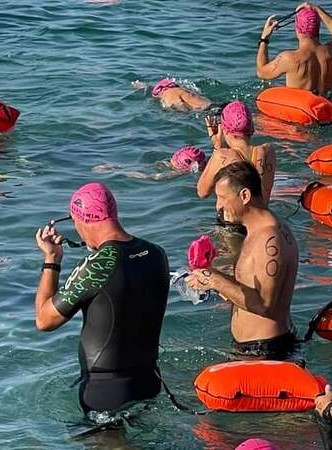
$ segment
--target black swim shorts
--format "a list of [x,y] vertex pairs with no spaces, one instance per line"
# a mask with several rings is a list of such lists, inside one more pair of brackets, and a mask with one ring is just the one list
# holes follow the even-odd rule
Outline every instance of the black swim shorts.
[[272,360],[292,360],[302,365],[304,360],[299,360],[297,353],[300,347],[300,343],[295,334],[290,331],[283,335],[268,339],[249,341],[240,343],[234,340],[232,349],[229,355],[229,360]]

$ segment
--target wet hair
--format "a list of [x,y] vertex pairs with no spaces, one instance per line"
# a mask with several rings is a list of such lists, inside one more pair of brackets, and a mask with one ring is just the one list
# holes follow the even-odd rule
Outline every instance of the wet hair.
[[238,192],[242,189],[245,188],[249,189],[253,197],[262,197],[262,193],[261,178],[258,172],[254,166],[250,162],[246,161],[237,161],[226,166],[222,168],[218,171],[214,177],[214,184],[223,179],[228,179],[230,187],[233,191]]

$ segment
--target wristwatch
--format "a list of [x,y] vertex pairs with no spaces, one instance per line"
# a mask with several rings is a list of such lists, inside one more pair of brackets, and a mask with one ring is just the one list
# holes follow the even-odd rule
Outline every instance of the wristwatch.
[[44,271],[46,269],[48,269],[56,272],[59,273],[61,272],[61,265],[57,263],[46,263],[44,262],[41,270]]
[[266,43],[268,46],[269,42],[269,38],[260,38],[258,42],[258,47],[259,47],[261,43]]

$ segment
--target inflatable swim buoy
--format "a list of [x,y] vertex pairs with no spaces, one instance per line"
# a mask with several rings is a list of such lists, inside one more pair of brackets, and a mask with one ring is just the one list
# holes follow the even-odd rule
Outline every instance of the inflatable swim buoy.
[[300,197],[300,202],[303,207],[310,212],[312,217],[316,220],[329,226],[332,227],[332,185],[326,185],[322,183],[318,182],[310,182],[302,193]]
[[13,107],[6,105],[5,104],[0,102],[0,131],[1,133],[10,131],[15,125],[16,122],[20,114],[18,110]]
[[324,392],[324,387],[327,382],[323,377],[315,376],[307,369],[302,368],[293,362],[279,361],[238,361],[218,364],[205,368],[197,377],[194,383],[197,395],[204,405],[212,410],[239,411],[245,412],[252,411],[303,411],[313,409],[315,405],[314,400],[316,396]]
[[318,96],[307,90],[279,86],[266,89],[259,94],[256,99],[257,108],[263,113],[269,116],[289,122],[299,123],[309,125],[319,123],[332,123],[332,102],[321,96]]
[[305,336],[304,340],[307,341],[312,338],[313,333],[315,332],[321,337],[327,340],[332,341],[332,302],[330,302],[319,311],[315,315],[310,321],[308,330]]
[[332,175],[332,144],[329,144],[318,149],[313,152],[306,158],[305,163],[313,170],[318,174],[327,175]]

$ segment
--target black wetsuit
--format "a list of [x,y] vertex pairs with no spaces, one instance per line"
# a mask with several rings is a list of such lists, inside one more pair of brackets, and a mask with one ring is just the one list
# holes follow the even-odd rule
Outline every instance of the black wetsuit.
[[169,287],[169,269],[166,255],[162,248],[141,239],[135,238],[128,242],[116,241],[107,241],[96,251],[79,262],[53,300],[56,309],[69,320],[79,309],[83,311],[83,324],[79,347],[79,357],[81,368],[80,403],[85,413],[91,410],[98,411],[113,410],[128,402],[152,398],[160,392],[160,381],[155,373],[161,327],[166,306]]

